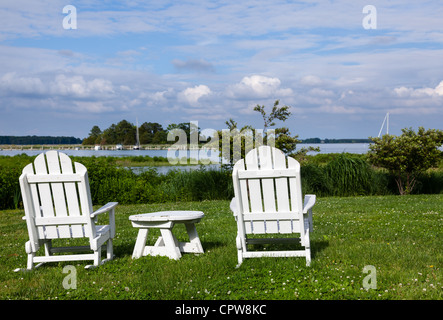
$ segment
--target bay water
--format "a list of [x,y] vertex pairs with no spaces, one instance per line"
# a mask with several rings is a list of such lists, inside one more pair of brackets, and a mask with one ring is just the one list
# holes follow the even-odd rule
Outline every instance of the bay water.
[[[192,170],[200,168],[200,165],[190,166],[186,166],[180,165],[178,159],[185,157],[192,159],[197,159],[205,163],[212,162],[204,167],[216,168],[219,167],[220,160],[217,151],[205,150],[166,150],[168,149],[160,150],[99,150],[83,149],[80,147],[77,149],[72,148],[68,149],[56,149],[70,156],[88,157],[91,156],[107,156],[120,157],[139,156],[162,157],[174,159],[177,163],[175,166],[161,166],[155,167],[159,173],[164,173],[172,169],[187,170]],[[335,153],[344,153],[365,154],[369,149],[369,143],[326,143],[324,144],[298,144],[296,151],[304,147],[319,147],[321,152],[309,152],[308,155]],[[0,151],[0,155],[11,156],[22,154],[33,156],[37,155],[48,150],[35,149],[31,150],[27,149],[22,150],[18,149],[11,149],[5,148]],[[132,167],[133,172],[138,172],[148,169],[144,167]]]

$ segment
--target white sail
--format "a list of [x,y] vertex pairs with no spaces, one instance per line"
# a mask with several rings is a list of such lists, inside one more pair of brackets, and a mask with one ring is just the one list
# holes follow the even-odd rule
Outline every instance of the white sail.
[[385,121],[387,125],[386,128],[386,134],[389,134],[389,112],[388,112],[385,117],[379,132],[378,137],[380,137],[382,131],[385,124]]
[[139,135],[138,118],[136,118],[136,145],[132,148],[135,150],[139,150],[140,146]]

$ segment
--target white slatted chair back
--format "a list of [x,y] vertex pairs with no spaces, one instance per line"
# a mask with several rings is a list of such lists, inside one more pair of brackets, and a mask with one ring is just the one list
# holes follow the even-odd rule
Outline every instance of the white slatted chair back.
[[86,168],[81,163],[75,163],[75,169],[71,160],[66,154],[55,151],[50,151],[36,157],[35,162],[27,165],[23,170],[23,186],[22,192],[30,239],[32,239],[32,245],[36,245],[40,239],[46,239],[95,237],[94,221],[89,217],[92,212],[92,205]]
[[300,165],[296,160],[290,157],[286,158],[284,154],[281,150],[265,146],[249,151],[246,157],[235,164],[233,175],[237,177],[237,186],[234,185],[235,195],[241,202],[245,231],[248,234],[281,233],[299,233],[303,222],[302,207],[302,196],[300,178]]
[[[48,244],[54,239],[89,238],[92,250],[97,251],[102,242],[114,236],[110,233],[98,234],[98,230],[106,230],[95,225],[94,218],[90,216],[93,212],[87,170],[85,166],[76,162],[72,163],[71,159],[65,154],[54,150],[38,155],[33,163],[28,164],[23,170],[19,180],[21,189],[29,237],[26,249],[29,254],[35,254],[42,244]],[[111,211],[117,203],[111,203],[107,205]],[[33,264],[28,261],[28,266]],[[111,221],[111,225],[116,222]]]
[[[309,246],[309,237],[306,237],[307,229],[307,221],[304,217],[300,173],[300,163],[291,157],[286,157],[282,151],[276,148],[267,146],[262,146],[248,152],[244,159],[239,160],[234,166],[232,175],[233,179],[235,197],[230,205],[236,217],[238,229],[237,246],[241,252],[239,252],[239,264],[241,264],[241,257],[253,257],[246,252],[247,235],[254,234],[281,234],[296,233],[300,234],[301,244]],[[260,255],[256,256],[265,256],[269,254]]]

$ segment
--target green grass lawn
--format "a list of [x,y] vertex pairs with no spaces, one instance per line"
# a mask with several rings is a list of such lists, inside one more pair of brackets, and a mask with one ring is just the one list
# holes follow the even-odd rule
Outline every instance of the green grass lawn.
[[[25,243],[28,239],[25,222],[21,218],[25,213],[21,210],[0,211],[0,299],[42,299],[46,300],[79,299],[101,299],[222,300],[345,299],[421,299],[440,300],[443,296],[443,274],[442,270],[443,254],[443,195],[415,195],[410,196],[356,197],[340,198],[336,197],[318,198],[314,210],[314,230],[311,236],[312,262],[310,267],[306,267],[304,258],[272,258],[246,259],[240,268],[236,269],[237,257],[235,242],[236,234],[236,225],[227,201],[212,201],[173,203],[146,205],[119,205],[116,211],[117,234],[114,243],[115,260],[91,270],[83,269],[88,262],[49,263],[31,272],[13,272],[17,267],[26,268]],[[162,210],[202,210],[206,216],[196,225],[205,253],[200,255],[186,254],[178,261],[162,257],[143,257],[134,261],[131,257],[137,234],[128,219],[129,215]],[[64,289],[63,282],[68,273],[63,273],[63,267],[73,265],[76,271],[77,289]],[[365,289],[363,285],[366,276],[375,276],[373,272],[363,273],[364,266],[374,266],[376,271],[376,289]],[[185,228],[179,225],[174,230],[180,241],[185,239]],[[150,236],[150,241],[154,241],[157,235],[154,231]]]

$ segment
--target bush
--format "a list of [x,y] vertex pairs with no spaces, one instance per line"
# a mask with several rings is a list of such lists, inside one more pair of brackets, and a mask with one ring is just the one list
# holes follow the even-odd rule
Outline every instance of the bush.
[[19,180],[22,170],[28,163],[32,162],[35,157],[30,157],[25,154],[21,154],[13,157],[5,156],[0,156],[0,210],[7,209],[17,208],[22,206],[21,192],[20,191]]
[[14,208],[18,208],[20,204],[21,200],[19,181],[18,177],[20,176],[21,170],[17,167],[9,167],[9,168],[1,166],[0,169],[0,210]]
[[430,170],[420,175],[416,184],[415,189],[412,193],[415,194],[439,194],[443,193],[443,172],[440,170]]

